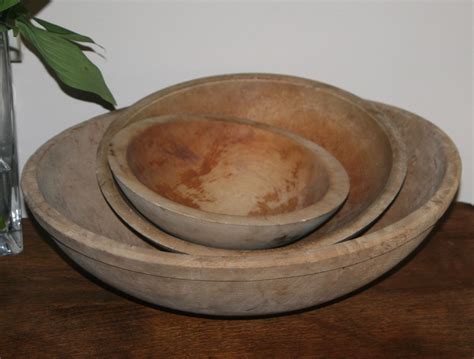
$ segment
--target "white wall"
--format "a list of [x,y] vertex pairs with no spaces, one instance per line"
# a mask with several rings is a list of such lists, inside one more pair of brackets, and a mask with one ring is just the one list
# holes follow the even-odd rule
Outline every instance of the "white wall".
[[[318,2],[294,3],[252,2],[232,3],[224,1],[210,3],[142,1],[84,1],[60,0],[51,2],[38,16],[91,36],[107,49],[106,61],[93,54],[93,59],[101,68],[121,107],[125,106],[156,90],[185,80],[208,75],[238,72],[270,72],[297,75],[331,83],[363,97],[388,103],[408,109],[434,122],[450,135],[461,152],[464,169],[459,200],[473,203],[473,161],[472,26],[472,5],[471,1],[367,2]],[[70,126],[105,111],[97,105],[78,101],[65,96],[32,54],[26,50],[23,63],[14,65],[20,160],[22,166],[35,149],[53,135]]]

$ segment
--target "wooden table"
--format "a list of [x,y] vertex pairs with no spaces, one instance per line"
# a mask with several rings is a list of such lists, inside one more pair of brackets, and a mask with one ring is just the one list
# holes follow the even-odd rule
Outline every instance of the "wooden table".
[[377,357],[472,358],[474,354],[474,208],[465,204],[455,204],[441,222],[439,226],[414,254],[385,276],[355,293],[322,306],[293,314],[255,319],[209,318],[178,313],[149,305],[118,292],[88,275],[62,255],[45,233],[29,219],[24,221],[25,252],[18,256],[0,258],[0,359],[43,357],[158,357],[327,357],[358,358]]

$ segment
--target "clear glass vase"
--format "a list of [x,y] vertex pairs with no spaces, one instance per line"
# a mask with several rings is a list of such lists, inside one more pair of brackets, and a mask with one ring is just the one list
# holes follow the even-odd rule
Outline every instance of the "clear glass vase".
[[8,41],[8,36],[5,32],[0,34],[0,255],[11,255],[20,253],[23,248],[23,243],[21,223],[21,202],[20,198],[18,166],[16,142],[16,135],[12,88],[11,71]]

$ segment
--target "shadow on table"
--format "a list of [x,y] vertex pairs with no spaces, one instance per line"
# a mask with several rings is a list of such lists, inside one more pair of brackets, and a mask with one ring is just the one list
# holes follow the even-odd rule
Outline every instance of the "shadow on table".
[[221,320],[250,320],[274,318],[304,313],[326,307],[341,302],[358,294],[378,284],[401,269],[415,258],[427,245],[431,241],[433,236],[449,217],[453,209],[453,205],[451,205],[443,216],[437,223],[434,228],[424,241],[409,255],[393,268],[381,276],[371,282],[360,288],[347,294],[322,304],[298,310],[277,314],[254,316],[242,316],[238,317],[226,316],[216,316],[190,313],[172,309],[149,303],[134,297],[113,287],[102,281],[86,271],[67,256],[51,238],[47,232],[34,220],[30,212],[29,217],[40,235],[49,246],[72,268],[77,271],[84,277],[99,286],[123,298],[141,305],[169,313],[174,314],[206,319]]

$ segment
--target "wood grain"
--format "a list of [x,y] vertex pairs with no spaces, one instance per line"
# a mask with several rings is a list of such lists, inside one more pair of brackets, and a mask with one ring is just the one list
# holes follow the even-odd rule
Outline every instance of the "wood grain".
[[62,255],[43,231],[29,220],[24,221],[25,251],[20,256],[0,258],[0,358],[63,357],[312,357],[358,358],[377,357],[472,358],[474,354],[474,211],[472,206],[457,203],[453,206],[433,233],[415,253],[384,277],[357,292],[331,303],[298,313],[255,319],[228,319],[186,315],[145,304],[118,292],[86,274]]

